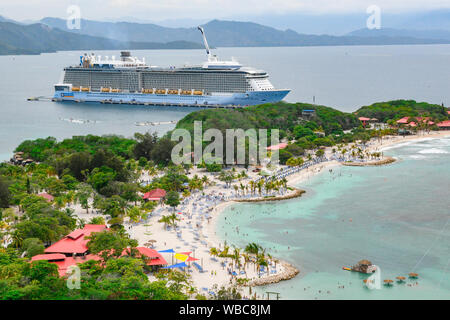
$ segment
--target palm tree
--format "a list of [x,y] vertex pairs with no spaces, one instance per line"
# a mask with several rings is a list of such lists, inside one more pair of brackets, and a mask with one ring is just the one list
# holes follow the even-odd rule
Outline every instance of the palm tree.
[[218,248],[213,247],[211,248],[210,249],[210,254],[215,257],[216,256],[220,255],[219,254],[218,250],[216,249]]
[[165,215],[161,217],[158,221],[158,222],[163,223],[164,223],[164,228],[167,229],[167,226],[171,224],[172,222],[171,218],[169,217],[171,216],[167,216]]
[[240,188],[236,185],[235,186],[234,184],[233,189],[234,187],[236,198],[238,194],[238,190]]

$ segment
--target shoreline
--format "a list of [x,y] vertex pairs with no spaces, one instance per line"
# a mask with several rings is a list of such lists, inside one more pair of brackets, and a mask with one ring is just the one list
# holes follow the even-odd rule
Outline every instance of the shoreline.
[[[248,264],[242,268],[236,268],[232,258],[222,258],[214,259],[210,252],[213,247],[222,250],[226,239],[217,233],[219,218],[226,208],[237,203],[261,203],[275,201],[270,198],[264,198],[259,201],[238,201],[243,199],[237,198],[232,188],[225,188],[223,182],[217,182],[201,191],[197,191],[183,201],[177,208],[179,220],[177,223],[178,227],[167,230],[162,223],[158,222],[162,216],[173,212],[167,205],[159,206],[147,220],[136,223],[125,222],[124,225],[131,238],[138,240],[140,246],[145,246],[150,239],[155,239],[153,249],[158,250],[172,249],[176,252],[190,252],[204,271],[202,272],[193,265],[183,270],[191,276],[192,285],[198,289],[199,293],[208,295],[212,288],[236,284],[240,291],[244,292],[247,285],[254,286],[267,285],[294,278],[300,272],[295,265],[281,257],[274,257],[270,259],[272,272],[258,273],[254,264]],[[315,164],[286,177],[288,186],[296,190],[301,188],[300,184],[326,170],[330,170],[343,164],[335,160]],[[379,151],[417,141],[450,136],[450,131],[431,134],[406,137],[392,137],[385,139],[381,142],[373,140],[368,144],[368,149]],[[99,215],[90,210],[88,214],[79,204],[73,206],[76,216],[88,220]],[[162,254],[169,264],[177,263],[172,254]],[[205,175],[204,171],[193,169],[190,175]],[[279,196],[291,198],[293,190]],[[248,283],[237,282],[240,278],[248,279]],[[234,270],[238,272],[236,277],[229,273]],[[326,151],[331,155],[331,147]],[[210,180],[217,180],[213,176]]]
[[[404,136],[391,136],[383,141],[372,141],[373,144],[367,148],[372,151],[383,151],[391,148],[400,147],[405,143],[412,143],[424,140],[450,137],[450,131],[446,130],[422,135]],[[323,163],[316,164],[304,170],[287,177],[288,182],[288,186],[297,189],[296,185],[309,179],[325,170],[332,170],[333,168],[346,165],[335,160],[331,160]],[[206,229],[212,243],[210,247],[217,247],[225,241],[217,237],[216,229],[219,216],[223,213],[226,208],[235,203],[266,202],[264,201],[242,201],[230,200],[222,203],[214,208],[214,214],[211,214],[211,218]],[[283,271],[279,274],[249,281],[248,286],[259,286],[277,283],[281,281],[292,279],[300,272],[293,264],[283,260],[279,260],[281,265],[284,263],[285,267]],[[385,159],[374,161],[378,164],[362,164],[356,166],[377,166],[391,164],[398,160],[394,158],[386,155]],[[298,272],[284,274],[285,270],[292,268]]]

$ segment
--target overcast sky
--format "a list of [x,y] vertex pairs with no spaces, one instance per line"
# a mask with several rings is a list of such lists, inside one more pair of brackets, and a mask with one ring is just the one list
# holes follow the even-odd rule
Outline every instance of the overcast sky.
[[241,18],[270,14],[291,14],[295,12],[320,14],[327,13],[341,13],[364,12],[371,5],[378,5],[382,11],[392,13],[398,12],[431,10],[443,8],[450,8],[450,0],[157,0],[28,0],[0,0],[0,15],[17,20],[24,20],[28,19],[35,20],[48,16],[64,18],[68,16],[67,9],[71,5],[78,5],[81,9],[82,18],[101,20],[128,17],[134,17],[140,20],[158,21],[169,19],[203,19],[224,18],[231,19],[235,16]]

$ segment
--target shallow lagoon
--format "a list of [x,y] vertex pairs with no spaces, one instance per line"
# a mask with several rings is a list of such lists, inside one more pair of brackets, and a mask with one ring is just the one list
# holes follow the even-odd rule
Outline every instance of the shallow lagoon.
[[[388,150],[387,154],[397,157],[401,160],[385,167],[337,167],[332,172],[326,171],[297,186],[306,190],[306,194],[299,199],[269,204],[237,204],[230,207],[219,217],[217,232],[221,239],[227,239],[228,243],[244,247],[248,242],[257,242],[275,256],[286,260],[297,266],[302,272],[294,279],[258,289],[259,294],[268,291],[281,292],[281,299],[450,299],[450,293],[450,208],[449,192],[450,188],[450,139],[420,141]],[[414,281],[388,288],[382,285],[380,290],[368,290],[361,281],[368,276],[342,270],[342,266],[349,266],[364,258],[369,259],[381,269],[381,281],[414,272],[419,273],[418,286]],[[239,224],[239,235],[235,228]]]

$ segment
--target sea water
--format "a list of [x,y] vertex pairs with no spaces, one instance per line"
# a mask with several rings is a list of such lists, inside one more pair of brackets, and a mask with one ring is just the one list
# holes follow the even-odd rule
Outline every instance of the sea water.
[[[226,209],[217,222],[217,234],[229,244],[243,247],[250,242],[255,242],[266,248],[267,252],[278,258],[286,260],[299,268],[300,274],[292,280],[258,288],[257,292],[263,295],[266,291],[279,292],[282,299],[450,299],[450,138],[442,139],[428,139],[394,148],[390,148],[384,152],[399,159],[394,164],[377,167],[334,167],[330,173],[327,169],[297,186],[307,191],[301,198],[283,202],[250,204],[236,204]],[[369,290],[363,282],[367,275],[343,270],[342,266],[350,266],[365,258],[379,267],[381,284],[380,289]],[[407,283],[386,287],[382,284],[385,279],[395,280],[395,276],[406,276]],[[408,280],[408,272],[416,272],[420,277],[416,280]]]
[[[243,64],[267,71],[275,88],[289,88],[292,92],[285,99],[290,102],[313,102],[333,107],[343,111],[351,112],[363,105],[394,99],[412,99],[448,105],[450,101],[450,92],[448,88],[450,69],[450,45],[419,45],[415,46],[350,46],[328,47],[215,48],[214,53],[225,60],[234,57]],[[24,140],[53,136],[59,139],[88,134],[119,134],[130,138],[136,132],[155,131],[162,134],[173,128],[173,124],[153,126],[136,126],[134,122],[163,122],[180,119],[197,108],[184,108],[76,103],[57,103],[49,101],[29,102],[27,98],[39,96],[53,96],[53,85],[61,80],[63,68],[77,63],[84,51],[65,51],[32,56],[0,56],[0,161],[9,159],[15,147]],[[132,54],[145,59],[149,64],[161,66],[182,66],[186,64],[201,64],[206,58],[204,50],[133,50]],[[96,51],[95,53],[104,56],[119,55],[118,51]]]

